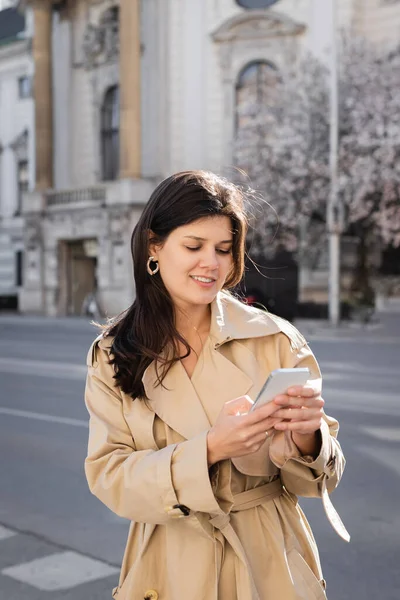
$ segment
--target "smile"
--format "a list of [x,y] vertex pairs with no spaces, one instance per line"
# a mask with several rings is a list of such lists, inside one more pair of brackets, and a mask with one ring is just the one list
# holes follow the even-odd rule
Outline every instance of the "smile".
[[195,280],[204,283],[212,283],[216,280],[212,278],[211,278],[196,276],[190,276]]

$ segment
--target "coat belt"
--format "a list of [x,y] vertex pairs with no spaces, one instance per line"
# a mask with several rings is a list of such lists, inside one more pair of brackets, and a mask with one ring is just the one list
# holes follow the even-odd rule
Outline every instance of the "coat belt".
[[234,495],[233,500],[234,498],[233,506],[231,510],[233,512],[237,512],[258,506],[269,500],[271,500],[281,495],[283,491],[281,480],[279,478],[266,484],[241,493]]
[[[238,559],[236,576],[237,580],[237,592],[239,600],[251,598],[255,600],[260,600],[253,578],[251,574],[251,569],[241,542],[230,522],[230,514],[218,515],[210,519],[210,523],[220,532],[233,549]],[[243,492],[234,496],[231,512],[237,512],[255,507],[280,496],[284,492],[280,478],[276,480],[253,489]],[[218,565],[220,571],[221,565]]]

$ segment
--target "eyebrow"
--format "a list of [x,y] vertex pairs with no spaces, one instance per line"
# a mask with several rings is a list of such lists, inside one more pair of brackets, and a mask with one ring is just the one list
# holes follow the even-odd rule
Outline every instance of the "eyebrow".
[[[203,238],[196,236],[191,236],[188,235],[183,237],[188,238],[198,241],[208,241],[204,238]],[[228,239],[230,240],[224,240],[218,243],[222,244],[233,243],[233,239]]]

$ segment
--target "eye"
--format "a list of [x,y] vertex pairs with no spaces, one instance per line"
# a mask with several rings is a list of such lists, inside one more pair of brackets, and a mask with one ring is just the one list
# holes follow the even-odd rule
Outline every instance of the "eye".
[[217,249],[217,253],[218,252],[221,254],[229,254],[233,251],[231,249],[227,250],[219,249]]
[[190,251],[197,251],[201,248],[199,247],[192,247],[184,246]]

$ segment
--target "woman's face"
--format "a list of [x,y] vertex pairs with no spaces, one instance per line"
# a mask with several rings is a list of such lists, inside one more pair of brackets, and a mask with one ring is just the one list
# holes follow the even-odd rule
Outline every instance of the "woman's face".
[[162,247],[152,246],[150,250],[159,263],[161,278],[175,305],[183,309],[211,303],[217,294],[221,290],[233,264],[232,250],[233,236],[231,229],[231,221],[227,216],[205,217],[186,225],[179,227],[171,232]]

